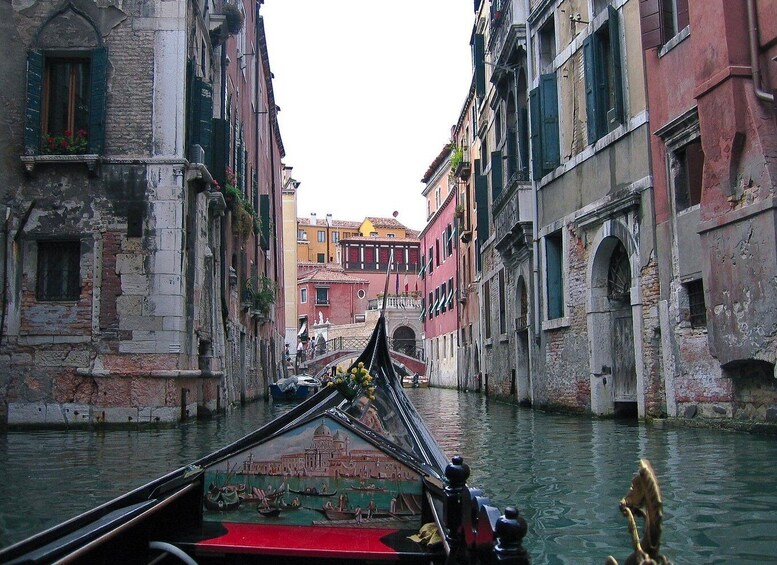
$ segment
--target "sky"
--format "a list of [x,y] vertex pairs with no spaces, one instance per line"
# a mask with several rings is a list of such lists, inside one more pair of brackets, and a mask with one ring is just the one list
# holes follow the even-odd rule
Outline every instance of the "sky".
[[279,124],[285,152],[284,164],[293,167],[292,176],[301,183],[298,192],[298,217],[332,214],[334,219],[360,221],[369,216],[390,217],[398,211],[397,219],[407,227],[421,231],[427,222],[421,178],[447,142],[464,104],[472,76],[469,40],[474,21],[473,0],[395,0],[389,3],[372,0],[266,0],[259,11],[264,20],[276,105],[280,106]]

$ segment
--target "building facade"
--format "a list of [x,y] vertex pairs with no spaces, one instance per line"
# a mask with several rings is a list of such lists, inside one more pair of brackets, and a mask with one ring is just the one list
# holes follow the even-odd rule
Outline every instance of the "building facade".
[[[0,170],[6,207],[2,336],[2,419],[9,424],[129,424],[179,421],[261,395],[264,384],[275,375],[282,342],[275,321],[283,318],[281,234],[272,230],[281,225],[280,202],[282,145],[276,118],[263,25],[255,3],[225,4],[211,1],[153,2],[153,6],[103,4],[89,0],[68,0],[64,2],[3,3],[1,24],[14,46],[0,64],[9,80],[3,94],[9,134],[0,145],[4,166]],[[265,279],[270,292],[258,303],[244,281]]]
[[536,208],[537,265],[540,271],[535,304],[539,318],[540,357],[534,375],[534,405],[558,405],[602,415],[634,413],[641,416],[665,414],[665,390],[660,371],[660,349],[658,341],[658,278],[655,243],[652,183],[649,158],[649,137],[640,32],[639,1],[546,1],[532,0],[527,22],[530,48],[529,109],[531,127],[532,171]]
[[715,1],[679,1],[643,7],[642,22],[651,127],[650,140],[655,191],[658,256],[661,287],[658,310],[669,416],[757,420],[777,420],[777,388],[774,383],[777,335],[775,322],[777,257],[775,198],[777,131],[774,96],[777,85],[777,16],[771,2]]
[[426,225],[420,235],[423,263],[420,274],[422,281],[421,319],[423,323],[427,375],[432,385],[454,388],[459,387],[458,354],[458,313],[459,303],[456,299],[457,268],[455,214],[457,192],[454,178],[451,174],[452,145],[446,145],[430,165],[422,179],[425,186],[423,192],[429,213]]

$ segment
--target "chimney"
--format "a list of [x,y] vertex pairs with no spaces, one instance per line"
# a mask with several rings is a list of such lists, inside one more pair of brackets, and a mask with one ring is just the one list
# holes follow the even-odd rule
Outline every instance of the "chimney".
[[327,214],[326,215],[326,222],[328,226],[332,226],[332,215],[333,214],[329,213]]
[[313,226],[317,226],[316,213],[311,213],[310,216],[311,225]]

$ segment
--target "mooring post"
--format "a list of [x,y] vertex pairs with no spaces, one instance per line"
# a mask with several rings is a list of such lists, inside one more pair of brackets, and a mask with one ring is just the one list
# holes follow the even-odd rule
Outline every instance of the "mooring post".
[[448,563],[464,562],[467,549],[463,539],[462,525],[463,521],[462,510],[463,512],[462,496],[466,489],[466,482],[470,474],[469,466],[463,462],[463,458],[457,455],[452,458],[450,464],[446,466],[445,473],[448,483],[444,488],[445,502],[445,519],[447,530],[445,534],[446,540],[450,549]]
[[527,532],[527,523],[515,507],[507,507],[503,515],[497,519],[494,533],[496,540],[494,545],[492,563],[515,565],[530,565],[529,555],[523,546],[522,541]]

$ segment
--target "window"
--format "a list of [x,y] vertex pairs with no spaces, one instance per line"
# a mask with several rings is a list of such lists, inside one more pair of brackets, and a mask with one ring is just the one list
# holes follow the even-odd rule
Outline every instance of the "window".
[[700,140],[697,139],[675,150],[670,156],[670,164],[672,172],[676,210],[680,211],[699,204],[701,200],[702,190],[702,177],[704,162],[704,156]]
[[303,241],[307,241],[307,234],[304,230],[300,229],[299,228],[297,238],[298,236],[298,240]]
[[550,17],[546,23],[541,27],[538,33],[539,39],[539,61],[538,59],[539,74],[549,73],[553,71],[553,62],[556,56],[556,44],[554,18]]
[[498,274],[499,295],[499,334],[506,334],[507,330],[506,325],[506,301],[505,286],[504,271],[500,270]]
[[326,262],[325,257],[325,253],[317,253],[317,263],[324,263]]
[[386,236],[388,238],[395,238],[395,234],[393,233],[387,233]]
[[640,10],[642,34],[642,49],[648,49],[660,46],[666,43],[689,25],[688,0],[658,0],[650,2],[640,2]]
[[359,289],[357,292],[357,297],[360,299],[364,299],[366,295],[366,293],[364,289]]
[[656,131],[656,135],[662,138],[666,146],[668,169],[668,182],[673,192],[676,213],[700,203],[702,195],[702,182],[704,163],[704,155],[700,135],[700,129],[697,110],[693,108],[674,119]]
[[447,309],[447,287],[446,283],[443,283],[440,288],[440,303],[439,307],[441,312],[445,312]]
[[339,233],[339,231],[333,231],[332,234],[332,242],[334,243],[338,243],[340,238]]
[[104,136],[104,122],[106,66],[107,55],[104,47],[89,51],[63,55],[57,52],[56,56],[45,50],[31,50],[28,55],[27,98],[25,134],[25,149],[28,154],[72,154],[101,153]]
[[545,238],[546,267],[547,317],[549,319],[561,318],[564,314],[563,289],[563,244],[561,232],[559,231],[550,235]]
[[560,162],[557,78],[555,72],[539,76],[539,86],[529,92],[531,129],[531,143],[533,170],[533,178],[537,180],[552,171]]
[[80,241],[38,241],[37,281],[36,298],[40,301],[71,301],[80,299]]
[[624,119],[622,73],[622,63],[620,53],[619,15],[616,9],[609,5],[607,23],[585,39],[583,44],[585,77],[587,123],[588,142],[593,143],[621,124]]
[[448,307],[452,308],[452,306],[454,298],[454,293],[453,278],[451,277],[448,282],[448,294],[447,301]]
[[661,24],[664,35],[664,43],[679,33],[685,27],[689,24],[688,0],[660,0],[660,9],[662,12]]
[[434,315],[434,297],[433,292],[428,293],[429,314],[429,318],[432,318]]
[[689,318],[692,328],[702,328],[706,327],[706,308],[704,294],[703,281],[699,279],[684,284],[688,296]]
[[490,281],[485,281],[483,288],[483,309],[485,338],[488,339],[492,338],[491,331],[491,306],[490,285]]
[[305,288],[301,288],[300,291],[300,302],[304,304],[307,303],[307,289]]
[[326,232],[323,230],[318,230],[317,233],[317,242],[321,243],[325,243],[326,241]]
[[328,287],[316,287],[316,305],[329,305]]

